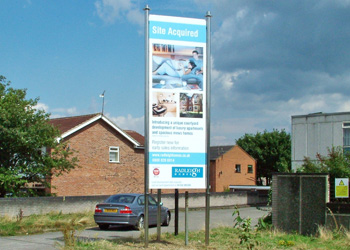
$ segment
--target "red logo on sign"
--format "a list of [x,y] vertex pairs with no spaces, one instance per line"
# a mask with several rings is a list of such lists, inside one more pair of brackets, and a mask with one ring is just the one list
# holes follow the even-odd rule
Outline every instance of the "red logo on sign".
[[160,174],[160,170],[157,168],[156,167],[153,171],[154,176],[155,175],[159,175]]

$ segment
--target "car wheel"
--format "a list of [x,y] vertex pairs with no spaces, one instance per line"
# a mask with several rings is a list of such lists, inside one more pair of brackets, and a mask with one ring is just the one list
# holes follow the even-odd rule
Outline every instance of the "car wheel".
[[145,216],[141,215],[138,220],[137,223],[136,228],[140,230],[144,228],[144,217]]
[[99,228],[102,230],[107,230],[109,227],[109,225],[107,224],[99,224]]
[[164,226],[169,226],[171,218],[171,216],[170,212],[167,212],[166,217],[162,224]]

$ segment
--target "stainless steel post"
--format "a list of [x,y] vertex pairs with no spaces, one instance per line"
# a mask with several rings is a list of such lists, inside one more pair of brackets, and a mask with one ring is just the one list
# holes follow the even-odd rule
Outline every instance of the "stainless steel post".
[[178,230],[179,222],[178,217],[179,219],[179,193],[178,189],[175,189],[175,217],[174,221],[175,225],[175,231],[174,233],[176,237],[178,234]]
[[211,101],[210,103],[211,85],[211,29],[211,18],[212,16],[209,10],[206,15],[207,31],[206,38],[207,42],[206,53],[206,71],[207,69],[206,76],[206,112],[207,116],[206,125],[207,134],[206,138],[207,152],[206,167],[207,165],[206,178],[207,185],[206,190],[206,201],[205,224],[205,243],[207,247],[209,245],[210,227],[210,109]]
[[188,191],[186,191],[185,194],[185,244],[187,247],[188,243]]
[[150,9],[148,5],[144,8],[145,14],[145,140],[144,169],[144,195],[145,199],[144,220],[144,241],[146,249],[149,243],[149,206],[148,208],[149,200],[148,201],[149,194],[149,178],[148,174],[149,170],[149,158],[148,156],[149,152],[148,148],[149,142],[149,137],[148,133],[149,129],[149,13]]
[[157,241],[160,241],[161,239],[161,204],[160,206],[161,200],[161,189],[158,189],[157,192],[158,192],[157,195],[158,204],[157,209]]

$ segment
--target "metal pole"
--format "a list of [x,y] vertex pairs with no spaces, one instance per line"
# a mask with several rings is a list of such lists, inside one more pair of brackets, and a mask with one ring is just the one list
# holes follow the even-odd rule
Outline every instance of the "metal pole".
[[161,239],[161,204],[160,206],[161,202],[161,189],[158,189],[157,192],[158,192],[157,196],[158,204],[157,209],[158,207],[157,214],[157,241],[160,241]]
[[149,152],[148,148],[149,142],[149,137],[148,133],[149,129],[149,111],[148,113],[149,107],[149,13],[150,9],[148,5],[144,8],[145,14],[145,142],[144,167],[145,165],[144,172],[144,195],[145,199],[144,220],[144,241],[146,249],[149,243],[149,206],[148,208],[149,201],[148,196],[149,198],[149,158],[148,156]]
[[104,99],[105,89],[102,94],[99,96],[103,98],[102,111],[102,116],[104,112]]
[[104,113],[104,97],[103,95],[103,99],[102,112],[102,116]]
[[186,191],[185,194],[185,244],[187,247],[188,243],[188,191]]
[[209,10],[206,15],[207,31],[206,38],[207,42],[206,53],[206,71],[207,69],[206,76],[206,110],[207,118],[206,122],[207,128],[206,127],[207,132],[206,141],[207,148],[207,152],[206,167],[207,165],[206,178],[207,185],[206,190],[206,203],[205,226],[205,243],[207,247],[209,245],[210,227],[210,109],[211,101],[210,103],[211,81],[211,28],[210,23],[211,25],[211,18],[212,16]]
[[175,189],[175,221],[174,219],[175,227],[175,236],[179,235],[178,234],[179,220],[178,221],[179,215],[179,190],[177,189]]

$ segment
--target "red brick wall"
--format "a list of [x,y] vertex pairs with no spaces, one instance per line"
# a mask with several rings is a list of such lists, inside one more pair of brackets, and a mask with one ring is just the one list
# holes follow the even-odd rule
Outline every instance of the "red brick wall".
[[[234,146],[233,148],[217,159],[215,163],[211,162],[211,170],[210,183],[212,188],[211,191],[214,192],[222,192],[231,185],[256,185],[256,161],[251,157],[242,149],[238,146]],[[241,164],[241,172],[236,174],[235,170],[236,164]],[[253,165],[253,173],[248,173],[248,165]]]
[[[52,186],[51,191],[59,196],[105,195],[109,195],[119,193],[144,192],[144,150],[138,149],[134,149],[133,144],[126,139],[102,120],[97,121],[74,134],[67,139],[70,149],[77,151],[77,155],[80,167],[58,177],[53,177],[51,181]],[[120,159],[120,163],[109,163],[109,146],[115,146],[119,147]]]

